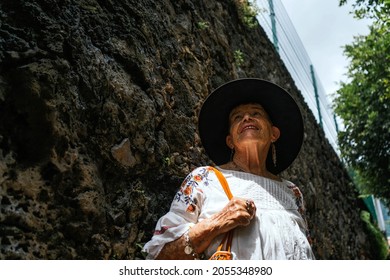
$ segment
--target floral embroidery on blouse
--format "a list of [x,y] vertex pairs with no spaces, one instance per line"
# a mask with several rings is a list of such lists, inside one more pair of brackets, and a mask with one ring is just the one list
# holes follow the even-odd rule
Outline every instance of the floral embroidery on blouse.
[[293,185],[288,185],[288,188],[292,190],[294,194],[295,198],[295,202],[298,208],[298,210],[305,222],[306,226],[306,236],[310,244],[312,244],[312,240],[310,234],[310,230],[309,232],[308,225],[306,215],[306,210],[304,204],[303,196],[300,190],[297,186]]
[[198,200],[193,195],[195,189],[199,192],[203,192],[201,188],[199,187],[199,183],[203,183],[205,186],[209,186],[209,180],[208,176],[212,168],[207,166],[205,167],[197,168],[187,176],[181,185],[180,190],[176,194],[175,198],[177,202],[182,202],[187,206],[186,211],[191,213],[195,212],[198,204]]
[[154,235],[160,235],[164,233],[165,231],[169,229],[170,228],[166,226],[162,226],[160,230],[156,230],[154,231]]
[[298,210],[300,214],[304,214],[305,210],[304,204],[303,202],[303,198],[302,194],[300,190],[297,186],[293,185],[288,185],[288,188],[292,190],[294,194],[295,198],[295,202],[298,208]]

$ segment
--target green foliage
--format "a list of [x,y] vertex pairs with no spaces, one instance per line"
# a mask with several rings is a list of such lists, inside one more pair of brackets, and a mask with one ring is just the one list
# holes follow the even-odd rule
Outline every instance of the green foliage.
[[361,211],[360,216],[365,225],[366,231],[368,235],[368,241],[369,239],[371,246],[372,244],[372,248],[371,250],[372,254],[371,258],[374,259],[379,260],[383,260],[387,259],[389,254],[389,250],[386,239],[378,227],[371,222],[370,213],[366,211]]
[[[383,18],[384,15],[384,17],[388,17],[390,10],[390,0],[355,0],[353,4],[352,5],[354,9],[354,13],[356,17],[361,19],[364,18],[377,18],[378,16]],[[340,0],[339,2],[340,6],[344,5],[349,1],[347,0]]]
[[201,30],[203,30],[209,28],[209,22],[205,21],[200,21],[197,23],[197,27]]
[[234,53],[234,57],[235,63],[238,67],[242,65],[244,62],[244,55],[242,51],[240,50],[235,50]]
[[[370,33],[366,36],[357,36],[352,44],[345,46],[344,53],[350,60],[347,74],[348,82],[341,82],[335,99],[334,108],[336,113],[343,119],[345,130],[339,133],[339,144],[342,155],[348,165],[354,169],[359,181],[359,185],[363,186],[365,192],[370,193],[390,204],[390,104],[390,25],[388,17],[382,14],[388,10],[380,9],[376,6],[371,8],[376,12],[376,19],[370,28]],[[379,0],[370,2],[384,2]]]
[[137,252],[137,257],[142,260],[146,260],[147,254],[146,252],[142,251],[143,247],[144,247],[145,243],[136,243],[135,245]]
[[163,166],[165,167],[169,167],[171,165],[171,161],[170,157],[165,157],[163,160]]
[[261,11],[258,7],[256,3],[248,0],[236,0],[239,10],[239,14],[242,21],[250,28],[254,28],[258,26],[258,22],[256,18],[256,17]]

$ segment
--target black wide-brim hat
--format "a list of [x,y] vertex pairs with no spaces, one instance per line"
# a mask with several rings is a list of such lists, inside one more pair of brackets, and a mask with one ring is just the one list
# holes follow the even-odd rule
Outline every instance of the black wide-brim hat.
[[280,131],[280,138],[275,142],[277,162],[275,166],[272,160],[271,148],[268,154],[266,161],[266,168],[275,175],[289,167],[297,156],[302,146],[304,129],[302,117],[300,110],[297,104],[290,94],[282,88],[275,84],[265,80],[254,78],[245,78],[231,81],[215,89],[205,100],[199,114],[198,125],[200,138],[205,151],[211,160],[217,165],[225,164],[231,160],[231,151],[226,143],[226,138],[229,133],[229,115],[232,109],[241,104],[254,103],[260,104],[268,114],[274,126],[278,127]]

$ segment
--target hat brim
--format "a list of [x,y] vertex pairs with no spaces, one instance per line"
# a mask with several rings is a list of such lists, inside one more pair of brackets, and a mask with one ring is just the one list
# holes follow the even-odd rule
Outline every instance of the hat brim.
[[273,163],[270,150],[266,160],[266,166],[268,170],[274,174],[278,174],[290,166],[297,156],[302,146],[304,129],[302,117],[298,105],[289,93],[275,84],[265,80],[252,78],[246,78],[231,81],[215,89],[207,98],[204,102],[199,114],[198,125],[200,138],[205,151],[211,160],[217,165],[221,165],[230,161],[231,152],[226,143],[226,137],[229,132],[229,115],[232,109],[241,104],[254,103],[260,104],[268,114],[274,126],[278,127],[281,133],[279,139],[275,142],[277,157],[276,167]]

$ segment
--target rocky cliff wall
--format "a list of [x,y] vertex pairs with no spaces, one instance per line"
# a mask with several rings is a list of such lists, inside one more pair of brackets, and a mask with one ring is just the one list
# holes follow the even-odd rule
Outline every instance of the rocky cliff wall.
[[300,185],[305,196],[315,252],[318,259],[363,259],[372,257],[371,246],[359,217],[360,201],[340,161],[325,138],[277,53],[260,26],[251,28],[245,23],[241,0],[160,0],[1,0],[0,6],[0,139],[1,259],[141,259],[140,248],[150,238],[157,218],[166,211],[184,176],[195,166],[211,164],[202,151],[196,128],[197,115],[201,103],[211,90],[225,82],[237,77],[257,77],[273,81],[288,90],[300,104],[305,122],[305,141],[301,153],[293,166],[281,175]]

